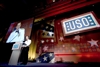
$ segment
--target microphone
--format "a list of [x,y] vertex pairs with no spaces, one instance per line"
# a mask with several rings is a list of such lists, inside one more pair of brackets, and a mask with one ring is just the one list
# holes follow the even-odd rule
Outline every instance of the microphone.
[[16,34],[17,32],[19,37],[20,35],[20,34],[19,30],[16,30]]
[[16,31],[19,35],[19,30],[17,30]]

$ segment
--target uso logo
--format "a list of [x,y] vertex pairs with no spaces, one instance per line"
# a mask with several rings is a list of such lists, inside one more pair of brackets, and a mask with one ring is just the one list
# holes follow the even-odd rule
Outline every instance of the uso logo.
[[90,12],[77,16],[67,19],[66,19],[62,21],[63,31],[65,36],[79,33],[83,32],[88,31],[91,29],[91,30],[95,28],[99,27],[99,25],[97,21],[92,13],[93,12]]

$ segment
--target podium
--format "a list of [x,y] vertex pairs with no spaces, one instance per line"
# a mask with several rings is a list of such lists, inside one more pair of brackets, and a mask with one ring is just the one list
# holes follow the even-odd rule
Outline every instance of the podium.
[[22,44],[19,42],[20,43],[16,42],[18,43],[14,43],[12,47],[12,53],[10,57],[10,59],[8,65],[17,65],[21,52],[21,50]]

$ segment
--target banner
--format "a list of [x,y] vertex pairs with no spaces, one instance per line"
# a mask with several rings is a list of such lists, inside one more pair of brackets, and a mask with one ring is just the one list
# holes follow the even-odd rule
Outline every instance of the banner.
[[95,17],[93,13],[94,12],[89,12],[84,14],[83,14],[67,19],[66,19],[61,22],[62,24],[64,36],[72,35],[75,34],[84,32],[93,30],[99,28],[100,28],[100,24],[99,26],[98,22]]

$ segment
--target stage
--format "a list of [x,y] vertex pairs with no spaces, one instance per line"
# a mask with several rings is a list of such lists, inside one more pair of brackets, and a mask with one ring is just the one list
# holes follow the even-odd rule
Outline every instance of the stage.
[[5,63],[0,64],[0,66],[5,67],[95,67],[93,66],[98,67],[100,67],[100,63],[98,62],[84,62],[74,63],[70,62],[58,63],[36,63],[28,62],[27,65],[18,65],[20,64],[16,65],[8,65],[7,63],[3,64]]

